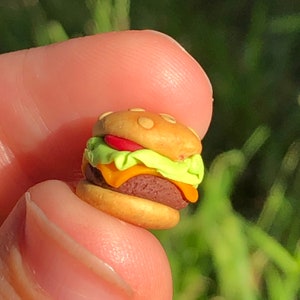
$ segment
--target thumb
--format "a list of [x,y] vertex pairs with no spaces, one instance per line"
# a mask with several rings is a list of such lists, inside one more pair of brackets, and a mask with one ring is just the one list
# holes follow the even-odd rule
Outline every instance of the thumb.
[[170,270],[166,256],[161,246],[152,234],[145,230],[123,222],[96,210],[80,200],[65,183],[57,181],[47,181],[32,188],[21,198],[12,212],[0,228],[0,272],[2,276],[0,283],[0,299],[7,299],[141,299],[172,299],[172,287]]

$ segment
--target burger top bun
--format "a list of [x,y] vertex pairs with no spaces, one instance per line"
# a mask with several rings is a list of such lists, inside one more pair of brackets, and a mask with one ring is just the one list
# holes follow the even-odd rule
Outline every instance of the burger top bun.
[[145,148],[150,149],[175,161],[180,161],[194,154],[200,153],[202,149],[201,141],[194,131],[180,123],[176,122],[175,118],[169,115],[163,113],[159,114],[148,112],[142,109],[132,109],[128,111],[114,112],[103,113],[99,118],[93,129],[93,136],[103,136],[107,134],[113,135],[133,141]]

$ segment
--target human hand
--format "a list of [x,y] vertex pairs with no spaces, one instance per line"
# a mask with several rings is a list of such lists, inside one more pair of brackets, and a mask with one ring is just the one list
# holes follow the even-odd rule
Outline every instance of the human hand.
[[1,55],[0,60],[1,121],[0,134],[0,223],[4,221],[0,229],[0,299],[148,299],[172,299],[172,284],[170,268],[164,251],[154,236],[144,229],[120,221],[95,209],[79,199],[65,182],[72,182],[79,178],[82,152],[96,117],[102,112],[139,107],[156,112],[165,112],[175,116],[181,122],[193,128],[203,137],[208,127],[212,111],[212,91],[208,79],[199,65],[175,42],[167,36],[151,31],[127,31],[74,39],[63,43]]

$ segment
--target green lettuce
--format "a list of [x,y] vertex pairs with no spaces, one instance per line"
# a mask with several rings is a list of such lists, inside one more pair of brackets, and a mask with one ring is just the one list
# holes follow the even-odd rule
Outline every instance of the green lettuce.
[[91,165],[95,167],[99,164],[109,164],[113,162],[118,170],[125,170],[136,165],[141,164],[154,169],[164,177],[177,181],[189,184],[197,187],[203,179],[204,171],[204,165],[200,154],[196,154],[187,158],[182,161],[174,161],[156,152],[149,149],[143,149],[132,152],[128,151],[119,151],[114,149],[107,145],[101,137],[93,137],[88,140],[84,155]]

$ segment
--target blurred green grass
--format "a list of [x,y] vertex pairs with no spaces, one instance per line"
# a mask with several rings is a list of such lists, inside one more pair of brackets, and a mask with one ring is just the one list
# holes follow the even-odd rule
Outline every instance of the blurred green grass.
[[161,241],[169,255],[174,281],[174,300],[213,299],[256,299],[287,300],[300,298],[300,203],[300,90],[299,86],[300,72],[300,3],[292,0],[280,1],[208,1],[190,0],[184,1],[88,0],[84,1],[34,0],[1,0],[0,5],[0,53],[62,41],[74,37],[115,30],[152,28],[167,33],[180,42],[202,65],[207,72],[214,86],[214,117],[209,133],[205,139],[203,156],[207,167],[205,179],[200,188],[201,199],[197,207],[190,207],[183,213],[181,222],[175,229],[155,233]]

